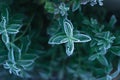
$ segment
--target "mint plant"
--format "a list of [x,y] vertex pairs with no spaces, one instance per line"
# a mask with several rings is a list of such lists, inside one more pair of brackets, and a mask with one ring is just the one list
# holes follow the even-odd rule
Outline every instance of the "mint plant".
[[[8,60],[5,60],[5,63],[3,65],[5,69],[8,69],[10,74],[12,74],[12,73],[18,76],[25,77],[26,72],[25,74],[24,70],[28,70],[30,69],[32,64],[34,63],[34,59],[37,57],[33,55],[24,55],[29,57],[31,56],[33,57],[29,59],[25,59],[23,58],[22,60],[22,54],[21,52],[22,50],[14,44],[13,39],[14,41],[15,37],[11,40],[12,35],[13,36],[14,36],[18,33],[20,28],[21,28],[22,25],[20,21],[19,23],[16,19],[17,22],[15,23],[11,22],[13,21],[9,22],[10,18],[9,20],[9,13],[7,9],[7,7],[2,14],[2,16],[1,14],[2,19],[0,23],[1,34],[2,40],[4,43],[8,51]],[[11,37],[9,36],[11,35]]]
[[108,10],[107,7],[109,3],[104,3],[104,0],[30,0],[1,0],[0,3],[0,80],[58,80],[119,80],[120,78],[120,34],[119,13],[113,11]]

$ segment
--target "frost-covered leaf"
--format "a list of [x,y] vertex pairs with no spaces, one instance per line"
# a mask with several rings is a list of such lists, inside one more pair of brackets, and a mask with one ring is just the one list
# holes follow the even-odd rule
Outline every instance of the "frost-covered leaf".
[[79,40],[76,42],[87,42],[91,41],[91,37],[87,35],[83,34],[75,34],[74,37]]
[[66,46],[66,52],[68,56],[72,55],[74,50],[74,42],[70,40],[70,41],[67,42],[65,46]]
[[14,51],[12,47],[10,51],[9,49],[8,57],[9,61],[13,62],[14,63],[15,62]]
[[66,43],[68,40],[67,36],[63,33],[59,33],[55,35],[54,35],[49,39],[48,43],[51,44],[59,44]]
[[8,43],[9,43],[9,37],[7,33],[5,31],[2,35],[2,40],[5,44]]
[[17,34],[18,33],[20,28],[21,28],[21,24],[11,24],[7,26],[7,32],[10,34]]
[[21,49],[13,43],[10,43],[10,46],[14,49],[14,53],[16,54],[14,54],[15,60],[19,60],[21,57]]
[[7,32],[10,34],[16,34],[20,31],[13,29],[7,29]]
[[66,19],[65,19],[63,23],[64,25],[64,30],[67,36],[68,37],[72,37],[73,35],[73,26],[70,20]]

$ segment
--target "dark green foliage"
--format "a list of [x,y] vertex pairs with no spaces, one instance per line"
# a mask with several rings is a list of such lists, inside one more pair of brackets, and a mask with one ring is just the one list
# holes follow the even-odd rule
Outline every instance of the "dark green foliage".
[[[120,66],[120,35],[119,24],[116,24],[119,19],[117,19],[115,14],[108,16],[108,12],[104,6],[103,0],[0,0],[0,38],[0,80],[111,80],[116,79],[114,80],[119,80]],[[109,21],[108,18],[106,18],[109,17]]]

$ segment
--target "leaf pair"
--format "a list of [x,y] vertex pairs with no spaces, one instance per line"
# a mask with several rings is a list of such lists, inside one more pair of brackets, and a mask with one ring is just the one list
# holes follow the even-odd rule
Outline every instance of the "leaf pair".
[[66,52],[68,56],[72,55],[74,50],[74,43],[83,42],[87,42],[91,40],[91,39],[88,35],[82,34],[75,32],[73,32],[73,26],[71,22],[72,21],[67,20],[69,19],[64,19],[63,26],[64,24],[64,32],[61,32],[51,37],[48,43],[51,44],[60,44],[65,43],[66,45],[65,44],[66,48]]

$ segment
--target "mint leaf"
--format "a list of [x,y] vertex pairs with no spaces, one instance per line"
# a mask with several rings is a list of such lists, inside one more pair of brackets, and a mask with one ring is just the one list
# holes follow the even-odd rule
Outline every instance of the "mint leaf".
[[59,44],[66,43],[68,41],[68,37],[67,39],[66,35],[63,34],[65,33],[59,33],[55,35],[50,38],[48,42],[50,44]]
[[66,19],[65,19],[63,23],[64,25],[64,30],[67,36],[68,37],[72,37],[73,35],[73,26],[70,20]]
[[7,32],[10,34],[17,34],[18,33],[20,28],[21,28],[22,25],[20,24],[9,24],[11,25],[7,25]]
[[97,58],[99,62],[105,66],[108,66],[109,65],[107,60],[104,55],[99,55]]
[[66,52],[68,56],[72,55],[74,50],[74,42],[70,40],[66,43],[65,47],[66,45]]
[[75,34],[74,37],[79,40],[75,42],[87,42],[91,41],[91,37],[87,35],[83,34]]

